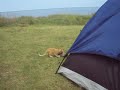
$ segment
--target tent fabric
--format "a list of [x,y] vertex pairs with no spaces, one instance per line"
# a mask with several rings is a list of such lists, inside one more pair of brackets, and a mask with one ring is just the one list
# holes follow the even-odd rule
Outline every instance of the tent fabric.
[[120,39],[119,41],[120,35],[120,0],[108,0],[97,12],[85,26],[77,38],[72,46],[68,51],[67,54],[70,53],[86,53],[102,55],[117,59],[118,60],[120,60]]
[[[62,66],[79,74],[85,77],[94,82],[95,82],[105,88],[109,90],[120,90],[120,84],[119,86],[120,82],[120,61],[116,60],[113,60],[113,58],[110,58],[105,56],[90,54],[85,53],[83,54],[75,53],[77,54],[70,54],[67,58],[65,62],[64,62]],[[78,84],[78,83],[85,82],[82,80],[78,82],[74,82]],[[85,84],[88,82],[84,83],[87,87],[91,85]],[[94,88],[95,85],[91,84],[93,85],[90,86]],[[61,72],[58,73],[60,73],[64,72],[62,70]],[[100,90],[98,89],[92,89],[95,90]],[[64,74],[68,72],[66,72],[62,73]],[[86,89],[89,90],[93,90],[91,89]],[[80,75],[80,77],[78,79],[82,77]],[[97,85],[96,88],[98,88]],[[102,88],[101,90],[103,90]],[[72,77],[72,74],[71,75]]]
[[87,78],[82,75],[75,72],[65,67],[61,66],[58,72],[59,73],[63,74],[65,77],[69,77],[67,78],[78,84],[82,89],[83,90],[109,90],[105,88],[99,84],[98,84],[95,82]]

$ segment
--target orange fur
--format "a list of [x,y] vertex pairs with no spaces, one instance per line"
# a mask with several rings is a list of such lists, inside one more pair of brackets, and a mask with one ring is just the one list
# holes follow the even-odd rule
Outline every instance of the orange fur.
[[43,55],[38,54],[40,55],[38,56],[43,56],[48,55],[50,57],[60,57],[64,56],[64,50],[62,49],[52,48],[48,48]]

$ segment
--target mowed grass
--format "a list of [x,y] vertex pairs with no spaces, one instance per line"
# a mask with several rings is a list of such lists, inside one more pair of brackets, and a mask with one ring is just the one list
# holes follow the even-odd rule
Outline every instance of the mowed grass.
[[60,62],[61,62],[62,58],[48,58],[47,56],[43,57],[39,57],[38,54],[39,53],[43,54],[45,50],[50,47],[60,48],[64,48],[66,52],[70,47],[79,33],[83,26],[57,26],[39,25],[33,25],[35,26],[19,27],[20,26],[12,27],[4,27],[0,28],[0,90],[82,90],[76,85],[75,85],[70,81],[58,74],[55,74],[56,71]]

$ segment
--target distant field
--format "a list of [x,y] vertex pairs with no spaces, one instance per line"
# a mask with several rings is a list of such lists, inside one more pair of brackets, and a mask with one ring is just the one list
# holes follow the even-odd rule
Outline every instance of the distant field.
[[58,68],[59,62],[63,59],[61,58],[56,58],[40,57],[39,58],[38,53],[44,53],[45,50],[50,47],[63,48],[64,48],[66,52],[72,44],[79,33],[83,26],[72,26],[68,26],[40,25],[31,25],[33,26],[19,27],[21,26],[8,27],[4,27],[0,28],[0,90],[80,90],[80,87],[79,87],[60,75],[59,74],[55,74],[56,70]]

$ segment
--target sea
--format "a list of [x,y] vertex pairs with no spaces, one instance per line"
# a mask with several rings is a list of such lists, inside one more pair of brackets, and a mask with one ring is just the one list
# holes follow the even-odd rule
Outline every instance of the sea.
[[99,8],[100,7],[70,7],[68,8],[57,8],[45,9],[41,9],[29,10],[15,11],[4,12],[0,12],[0,16],[9,17],[7,18],[16,17],[26,16],[39,17],[46,17],[50,15],[65,14],[67,14],[71,15],[69,14],[74,15],[90,15],[96,13]]

